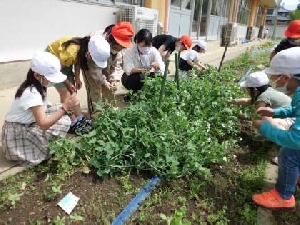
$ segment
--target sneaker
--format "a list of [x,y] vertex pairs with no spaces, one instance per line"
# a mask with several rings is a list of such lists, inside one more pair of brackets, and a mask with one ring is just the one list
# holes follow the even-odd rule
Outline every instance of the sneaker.
[[130,102],[131,98],[130,95],[126,95],[123,97],[123,101],[127,103]]
[[252,200],[258,205],[272,210],[276,210],[293,211],[295,210],[295,200],[294,195],[288,200],[282,198],[281,196],[276,189],[274,189],[267,192],[264,192],[260,194],[256,194],[252,196]]
[[77,121],[74,125],[73,124],[70,128],[68,132],[71,133],[81,135],[87,133],[91,131],[93,127],[93,122],[91,120],[87,120],[84,116],[80,121]]
[[274,165],[278,165],[278,157],[275,157],[271,159],[270,162]]

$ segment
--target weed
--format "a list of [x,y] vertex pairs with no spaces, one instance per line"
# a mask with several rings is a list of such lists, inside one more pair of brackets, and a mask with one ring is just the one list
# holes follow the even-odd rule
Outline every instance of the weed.
[[191,225],[192,223],[184,217],[186,217],[186,207],[182,206],[179,210],[176,210],[173,216],[167,217],[166,215],[162,214],[160,214],[161,219],[166,221],[168,225]]

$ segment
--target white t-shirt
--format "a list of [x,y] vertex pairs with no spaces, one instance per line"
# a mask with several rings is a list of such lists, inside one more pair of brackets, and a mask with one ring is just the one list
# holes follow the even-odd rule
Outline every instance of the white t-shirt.
[[164,73],[165,67],[165,65],[159,52],[155,47],[151,47],[151,49],[147,55],[143,55],[139,54],[136,43],[130,48],[125,50],[123,59],[124,61],[123,66],[124,72],[128,75],[130,75],[133,68],[141,68],[150,69],[153,62],[157,62],[159,64],[160,70],[159,72]]
[[198,55],[198,53],[194,50],[189,50],[189,51],[181,56],[181,58],[187,61],[193,61],[197,59]]
[[20,98],[16,98],[12,103],[5,117],[5,121],[10,122],[15,122],[25,124],[30,124],[36,121],[33,114],[30,108],[36,106],[42,106],[47,107],[46,101],[43,101],[42,98],[41,94],[39,93],[35,87],[27,87],[22,94]]

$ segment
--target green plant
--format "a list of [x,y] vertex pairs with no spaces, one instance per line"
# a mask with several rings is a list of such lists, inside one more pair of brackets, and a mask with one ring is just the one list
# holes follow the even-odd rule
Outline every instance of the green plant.
[[72,214],[71,216],[70,214],[70,219],[74,221],[83,221],[81,222],[85,221],[85,218],[77,214]]
[[250,223],[256,220],[257,215],[257,211],[253,209],[250,205],[246,203],[240,213],[243,220],[244,221],[249,224]]
[[66,221],[66,219],[67,218],[58,216],[53,220],[52,219],[51,224],[54,225],[65,225]]
[[9,195],[7,200],[9,201],[11,206],[14,208],[17,201],[19,201],[21,197],[23,194],[24,193],[14,193],[16,194],[11,194]]
[[117,178],[120,183],[122,187],[122,190],[123,188],[125,192],[126,190],[126,193],[133,193],[137,192],[138,189],[132,185],[129,179],[130,174],[125,175],[124,173],[124,175]]
[[178,210],[176,210],[173,216],[167,217],[166,215],[162,214],[160,214],[161,219],[166,221],[168,225],[191,225],[192,223],[184,217],[186,217],[186,208],[187,207],[183,206]]
[[61,188],[61,186],[54,183],[53,182],[52,186],[46,186],[43,190],[43,196],[46,201],[52,201],[56,200],[61,193],[62,193]]
[[227,217],[227,208],[225,207],[223,207],[223,209],[218,211],[218,212],[210,214],[209,216],[208,214],[208,222],[210,222],[212,224],[220,225],[224,225],[229,224],[229,221]]

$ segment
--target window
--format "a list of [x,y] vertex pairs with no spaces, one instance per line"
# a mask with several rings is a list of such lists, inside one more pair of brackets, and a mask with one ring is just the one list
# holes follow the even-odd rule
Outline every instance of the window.
[[[80,0],[78,1],[84,2],[88,2],[102,4],[110,4],[108,5],[115,4],[124,4],[137,5],[142,6],[140,5],[144,2],[141,0]],[[73,1],[77,1],[79,0],[75,0]]]
[[267,15],[273,15],[274,9],[268,9],[267,11]]
[[134,5],[141,5],[142,1],[140,0],[114,0],[115,3],[122,3]]
[[181,0],[171,0],[171,5],[173,6],[180,7],[181,3]]
[[190,10],[191,8],[191,0],[171,0],[171,5],[176,7],[180,7],[182,9],[186,9]]
[[228,17],[230,9],[229,6],[230,8],[230,2],[226,0],[214,0],[216,1],[212,1],[212,4],[211,15],[214,15],[222,17]]
[[239,9],[237,17],[237,22],[242,24],[246,24],[248,23],[248,19],[250,14],[250,0],[241,0],[240,2]]
[[262,15],[262,8],[263,7],[259,6],[257,12],[256,23],[256,27],[260,27],[261,23]]

